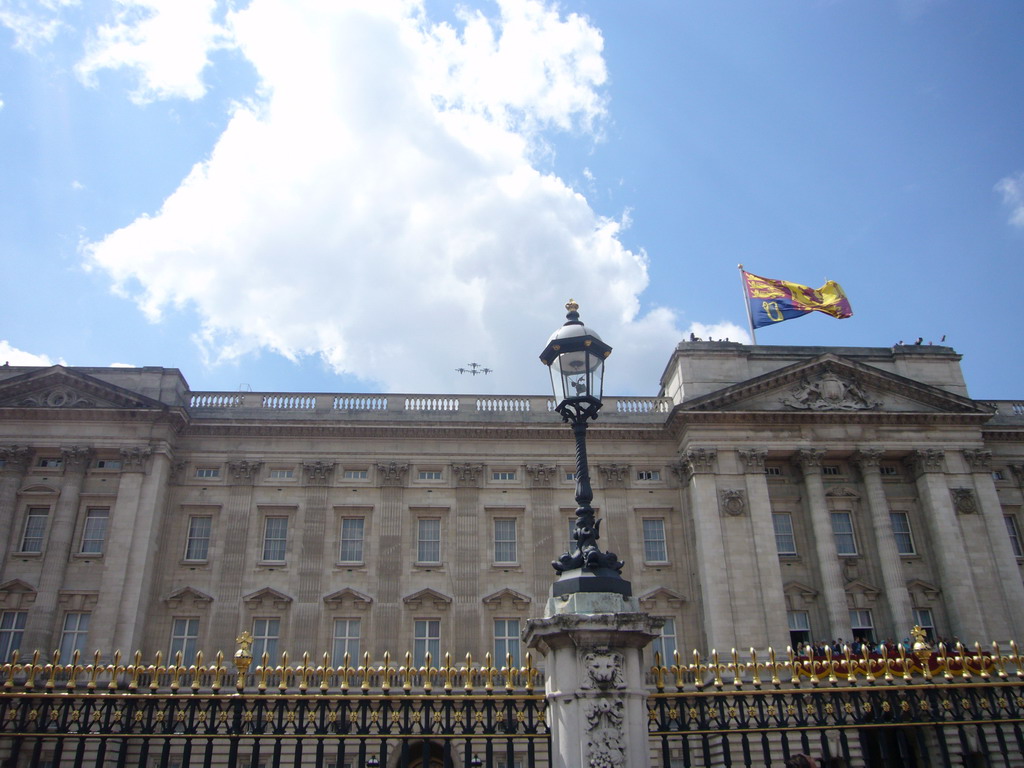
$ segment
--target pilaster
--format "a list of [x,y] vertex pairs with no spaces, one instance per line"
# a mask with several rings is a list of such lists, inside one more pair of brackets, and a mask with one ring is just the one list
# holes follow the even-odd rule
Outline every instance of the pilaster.
[[488,630],[480,625],[480,553],[488,550],[481,538],[490,534],[485,527],[488,521],[480,505],[480,489],[485,465],[474,463],[452,465],[452,472],[456,482],[453,536],[451,544],[454,554],[450,561],[452,577],[453,604],[452,643],[451,647],[460,649],[478,647],[481,641],[481,634]]
[[[630,472],[630,467],[624,464],[609,463],[594,465],[601,480],[601,498],[597,500],[603,521],[601,535],[606,547],[618,552],[634,552],[633,544],[634,526],[630,524],[626,495],[626,487]],[[633,566],[630,558],[626,557],[623,576],[628,580]]]
[[[558,468],[554,465],[533,464],[525,466],[530,490],[531,513],[530,519],[533,547],[536,556],[532,558],[534,565],[533,571],[529,574],[532,596],[535,601],[544,601],[555,575],[548,558],[555,558],[568,547],[567,524],[560,514],[556,491]],[[566,492],[566,500],[572,500],[571,492]]]
[[824,450],[804,449],[794,453],[794,461],[801,470],[808,511],[811,518],[819,576],[828,620],[828,639],[833,640],[841,637],[845,641],[852,641],[852,631],[840,563],[835,543],[830,512],[826,500],[820,465]]
[[[408,566],[401,547],[402,522],[406,514],[404,494],[409,463],[392,462],[376,464],[376,473],[381,486],[381,504],[378,567],[378,593],[376,600],[374,623],[379,628],[392,628],[393,633],[400,626],[401,614],[400,591],[402,574],[406,571]],[[374,653],[386,650],[393,639],[380,632],[376,641],[381,647],[368,650]]]
[[[298,588],[295,602],[292,607],[291,637],[307,642],[321,635],[321,618],[323,611],[323,576],[331,567],[337,556],[324,550],[327,537],[328,495],[336,463],[326,461],[315,461],[302,463],[304,486],[304,507],[302,511],[301,540],[301,549],[298,555]],[[308,649],[297,647],[296,651]]]
[[5,462],[0,469],[0,531],[10,532],[4,545],[0,546],[0,577],[4,572],[9,551],[13,546],[17,546],[14,542],[17,534],[15,530],[15,514],[17,507],[17,493],[23,479],[32,455],[32,450],[24,446],[10,445],[0,447],[0,458]]

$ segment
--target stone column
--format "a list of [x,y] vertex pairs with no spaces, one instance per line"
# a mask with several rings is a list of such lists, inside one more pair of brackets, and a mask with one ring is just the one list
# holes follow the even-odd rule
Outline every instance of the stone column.
[[0,579],[2,579],[10,550],[18,545],[17,538],[20,532],[15,530],[15,515],[17,508],[17,494],[32,454],[31,449],[15,445],[0,447],[0,457],[5,463],[0,469],[0,531],[8,532],[6,542],[0,549]]
[[[377,633],[376,642],[380,644],[378,648],[366,649],[377,655],[386,650],[390,650],[402,625],[400,593],[402,575],[408,568],[408,562],[402,551],[401,533],[403,520],[407,513],[404,501],[404,490],[408,467],[407,463],[388,462],[376,464],[377,476],[382,485],[378,564],[378,592],[375,603],[374,625],[382,630]],[[391,628],[389,633],[382,628]],[[400,646],[409,643],[406,639]]]
[[481,643],[481,632],[486,639],[489,635],[489,629],[481,626],[480,581],[480,552],[489,552],[489,547],[481,546],[481,538],[491,535],[486,529],[487,520],[480,505],[480,489],[484,465],[467,463],[451,467],[456,485],[454,525],[451,529],[451,545],[454,551],[450,561],[453,594],[453,634],[449,647],[457,649],[488,647],[488,642]]
[[807,505],[811,520],[820,580],[828,618],[828,639],[833,640],[841,638],[846,642],[852,641],[852,629],[838,554],[836,549],[830,513],[826,500],[820,464],[824,451],[811,449],[797,451],[794,458],[802,473]]
[[218,649],[233,647],[235,638],[241,630],[252,628],[240,626],[242,611],[242,586],[247,562],[249,539],[249,526],[253,516],[253,487],[261,462],[243,460],[230,463],[228,468],[232,481],[224,514],[224,536],[223,553],[212,582],[218,584],[212,615],[212,630],[209,636],[210,647]]
[[323,575],[337,558],[337,554],[325,552],[325,546],[328,509],[328,493],[335,466],[334,462],[316,461],[302,463],[302,471],[305,484],[304,497],[303,523],[301,532],[300,549],[297,555],[298,589],[293,607],[289,631],[296,653],[307,651],[314,653],[320,650],[318,643],[323,636],[321,630],[321,618],[323,614]]
[[709,448],[694,448],[688,450],[681,459],[688,490],[688,502],[694,524],[695,548],[699,555],[696,560],[701,588],[701,603],[708,651],[718,650],[726,653],[738,643],[729,577],[721,571],[726,560],[725,542],[718,505],[716,476],[717,450]]
[[875,547],[881,569],[889,613],[890,630],[887,634],[892,637],[903,637],[913,625],[912,605],[893,531],[889,507],[882,481],[879,466],[883,450],[871,448],[858,451],[853,455],[853,461],[862,476],[866,491],[867,503],[872,520]]
[[974,484],[978,497],[993,561],[998,575],[995,581],[996,588],[1001,591],[1002,605],[997,608],[987,601],[990,630],[994,635],[978,639],[1004,642],[1024,638],[1024,583],[1021,579],[1019,567],[1008,537],[1002,509],[992,476],[991,461],[991,450],[964,450],[963,455],[972,472]]
[[[558,469],[555,465],[526,465],[526,470],[530,488],[531,526],[533,549],[529,556],[532,567],[528,575],[532,586],[531,594],[534,604],[545,602],[551,584],[556,576],[549,562],[568,547],[567,524],[560,514],[554,490]],[[566,498],[572,500],[572,493],[567,493]]]
[[745,481],[759,587],[758,596],[763,615],[764,643],[759,643],[752,639],[745,645],[761,647],[767,645],[780,650],[789,646],[789,632],[782,572],[775,540],[772,511],[764,465],[767,452],[762,449],[753,448],[737,451],[745,473]]
[[63,588],[65,575],[72,548],[81,490],[85,473],[92,456],[91,449],[76,446],[62,449],[63,479],[59,497],[52,515],[45,544],[37,598],[27,620],[21,648],[29,651],[38,649],[48,653],[57,647],[60,633],[56,620],[59,591]]
[[[528,621],[524,637],[527,647],[540,652],[545,658],[547,705],[552,737],[552,768],[579,768],[583,766],[599,766],[603,768],[646,768],[650,765],[646,699],[648,694],[644,679],[643,649],[658,635],[662,621],[637,611],[634,603],[628,612],[604,612],[613,605],[622,603],[622,596],[593,593],[585,596],[578,592],[573,598],[581,598],[577,612],[556,614]],[[600,604],[603,597],[610,598],[607,606]]]
[[935,560],[935,572],[942,587],[944,604],[950,624],[950,633],[968,642],[971,638],[986,639],[988,634],[978,602],[981,597],[977,593],[972,576],[970,563],[943,470],[945,452],[935,449],[915,451],[908,459],[908,465],[915,474],[917,489],[929,534]]

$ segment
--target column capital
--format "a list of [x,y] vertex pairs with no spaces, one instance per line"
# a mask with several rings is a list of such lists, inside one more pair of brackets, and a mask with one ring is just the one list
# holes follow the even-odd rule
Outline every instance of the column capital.
[[715,472],[717,460],[717,448],[694,447],[689,449],[683,454],[680,464],[687,480],[698,474],[709,474]]
[[151,447],[147,445],[145,446],[134,446],[126,448],[120,448],[119,453],[121,458],[122,464],[121,468],[122,472],[144,472],[146,467],[147,462],[153,451]]
[[737,453],[744,467],[745,473],[756,474],[763,474],[765,469],[765,463],[767,456],[767,450],[759,448],[753,448],[749,449],[738,449]]
[[84,472],[88,466],[92,456],[92,449],[88,447],[77,446],[61,447],[61,457],[65,471]]
[[463,464],[452,464],[452,471],[455,479],[457,487],[480,487],[483,474],[484,464],[465,463]]
[[972,472],[990,472],[991,468],[992,452],[989,450],[964,449],[962,453]]
[[877,448],[864,448],[855,451],[852,457],[853,462],[862,475],[874,474],[878,474],[880,465],[884,451]]
[[234,479],[244,481],[251,483],[255,480],[262,462],[258,461],[242,460],[227,463],[228,470]]
[[945,451],[938,449],[923,449],[912,452],[906,459],[907,466],[917,475],[928,473],[935,473],[943,471],[943,464],[945,456]]
[[392,461],[388,463],[377,463],[376,468],[383,486],[397,487],[403,485],[409,467],[408,463],[400,463]]
[[793,459],[804,475],[816,474],[820,474],[821,470],[821,461],[825,454],[825,450],[815,449],[798,449],[793,455]]
[[531,481],[533,487],[552,487],[557,473],[557,465],[528,464],[525,469],[527,474]]
[[1010,464],[1009,468],[1016,478],[1019,484],[1024,484],[1024,464]]
[[0,447],[0,460],[4,460],[4,466],[0,471],[22,473],[27,469],[31,459],[32,453],[32,449],[24,446],[12,445]]
[[303,462],[301,466],[308,485],[326,485],[331,479],[336,464],[336,462],[319,461]]
[[597,464],[596,468],[602,479],[604,486],[608,488],[614,487],[619,488],[624,487],[626,479],[629,473],[629,469],[628,465],[624,465],[613,463],[609,464]]

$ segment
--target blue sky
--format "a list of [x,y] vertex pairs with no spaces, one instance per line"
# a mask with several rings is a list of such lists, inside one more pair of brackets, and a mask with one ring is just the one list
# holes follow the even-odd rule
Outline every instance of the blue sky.
[[[867,346],[942,339],[960,352],[972,396],[1024,400],[1019,279],[1024,235],[1024,6],[1017,0],[734,0],[505,2],[248,0],[0,0],[0,246],[5,276],[0,355],[15,364],[178,366],[195,390],[542,393],[548,380],[536,358],[573,296],[585,320],[615,348],[608,370],[609,392],[652,395],[673,344],[690,334],[746,340],[737,263],[758,274],[819,286],[828,278],[842,283],[856,315],[843,321],[817,314],[758,331],[758,343]],[[488,377],[464,377],[453,370],[473,360],[495,369]]]

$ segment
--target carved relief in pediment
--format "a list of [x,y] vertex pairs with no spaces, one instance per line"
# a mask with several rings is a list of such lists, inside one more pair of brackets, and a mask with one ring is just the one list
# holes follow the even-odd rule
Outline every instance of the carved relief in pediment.
[[883,403],[869,398],[857,384],[843,379],[833,373],[829,372],[817,377],[806,379],[798,386],[791,390],[779,400],[784,406],[799,410],[812,410],[816,411],[839,410],[849,411],[878,409]]

